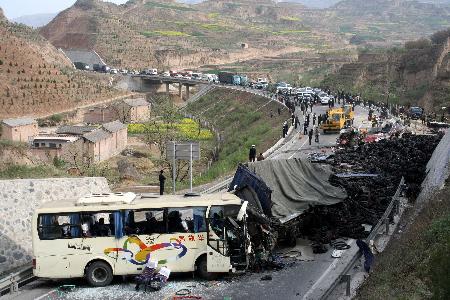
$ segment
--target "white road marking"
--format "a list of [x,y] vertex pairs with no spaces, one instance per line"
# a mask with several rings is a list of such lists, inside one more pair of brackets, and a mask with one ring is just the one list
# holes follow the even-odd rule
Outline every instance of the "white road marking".
[[49,292],[39,297],[34,299],[35,300],[39,300],[43,299],[48,296],[58,291],[57,289],[54,289],[50,291]]
[[289,158],[290,160],[299,150],[300,152],[300,150],[308,141],[308,139],[306,139],[304,143],[300,146],[301,147],[297,149]]
[[311,287],[307,292],[302,298],[304,300],[305,300],[309,299],[309,295],[313,293],[316,288],[322,281],[325,277],[332,269],[336,268],[336,264],[340,261],[337,259],[335,260],[334,260],[321,276]]

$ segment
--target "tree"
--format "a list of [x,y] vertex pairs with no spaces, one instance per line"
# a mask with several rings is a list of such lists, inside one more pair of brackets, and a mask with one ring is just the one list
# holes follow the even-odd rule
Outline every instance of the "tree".
[[[160,158],[159,162],[162,168],[166,168],[173,172],[173,162],[166,159],[167,148],[167,143],[171,141],[181,141],[183,138],[178,134],[177,125],[177,121],[180,116],[177,108],[169,97],[163,97],[153,99],[152,104],[152,109],[150,113],[149,119],[144,125],[143,141],[150,146],[155,145],[158,149],[160,153]],[[182,181],[189,175],[189,162],[185,161],[176,161],[176,173],[175,181]]]

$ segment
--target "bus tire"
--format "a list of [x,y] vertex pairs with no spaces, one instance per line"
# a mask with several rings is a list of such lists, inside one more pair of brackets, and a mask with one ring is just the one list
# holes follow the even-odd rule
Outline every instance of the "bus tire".
[[108,263],[101,261],[95,261],[93,262],[87,266],[86,273],[86,278],[90,285],[96,287],[102,287],[107,286],[111,283],[113,279],[113,275],[112,270]]
[[204,279],[209,280],[213,280],[217,278],[218,274],[216,273],[211,273],[207,271],[207,256],[205,255],[201,255],[203,256],[199,257],[196,263],[196,272],[198,276]]

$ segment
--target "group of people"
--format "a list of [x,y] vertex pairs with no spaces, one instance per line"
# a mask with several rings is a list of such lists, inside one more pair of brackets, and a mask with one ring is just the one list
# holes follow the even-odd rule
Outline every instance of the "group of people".
[[265,159],[263,155],[264,154],[260,152],[258,156],[256,155],[257,153],[256,149],[256,145],[252,145],[249,151],[249,162],[261,161]]

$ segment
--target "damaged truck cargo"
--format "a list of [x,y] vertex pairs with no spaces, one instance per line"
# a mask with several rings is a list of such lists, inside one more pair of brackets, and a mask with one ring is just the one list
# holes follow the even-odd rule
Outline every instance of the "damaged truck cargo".
[[303,212],[311,206],[318,205],[332,205],[341,202],[348,196],[343,188],[331,185],[328,180],[332,173],[331,167],[326,165],[313,164],[306,160],[291,159],[287,160],[267,160],[245,166],[241,164],[238,168],[229,189],[234,191],[242,199],[249,202],[249,218],[266,219],[264,223],[272,229],[273,235],[272,239],[284,241],[289,245],[294,245],[299,232],[299,223]]

